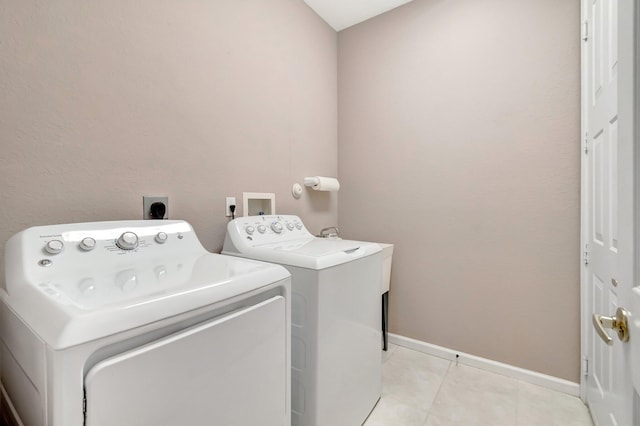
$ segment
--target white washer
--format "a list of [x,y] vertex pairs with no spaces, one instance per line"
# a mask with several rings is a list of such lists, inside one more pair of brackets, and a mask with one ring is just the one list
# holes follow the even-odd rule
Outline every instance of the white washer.
[[229,223],[222,253],[282,264],[292,273],[292,424],[308,426],[355,426],[363,423],[381,396],[381,334],[380,325],[381,311],[380,294],[382,257],[379,244],[347,240],[316,238],[305,228],[298,216],[284,215],[241,217]]
[[290,425],[290,274],[280,266],[208,253],[200,243],[191,226],[183,221],[125,221],[32,227],[12,237],[6,245],[6,291],[0,291],[0,348],[3,395],[26,426],[171,425]]

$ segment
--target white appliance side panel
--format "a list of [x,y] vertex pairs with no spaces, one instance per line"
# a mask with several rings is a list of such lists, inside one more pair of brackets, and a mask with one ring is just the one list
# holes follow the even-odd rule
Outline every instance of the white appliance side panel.
[[381,330],[380,326],[381,310],[380,294],[381,268],[381,253],[373,255],[331,268],[320,271],[318,310],[318,334],[317,417],[312,424],[317,425],[348,426],[362,424],[376,404],[381,395],[382,382],[381,359]]
[[198,425],[277,426],[284,425],[288,418],[287,389],[288,383],[286,302],[283,297],[277,296],[264,302],[199,325],[140,348],[113,357],[96,364],[88,373],[85,380],[87,407],[86,426],[139,425]]

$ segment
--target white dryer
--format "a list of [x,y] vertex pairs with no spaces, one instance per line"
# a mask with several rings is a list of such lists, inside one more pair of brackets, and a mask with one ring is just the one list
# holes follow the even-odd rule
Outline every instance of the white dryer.
[[0,352],[3,401],[26,426],[201,425],[290,425],[290,274],[280,266],[208,253],[200,243],[192,227],[184,221],[122,221],[32,227],[12,237],[6,245],[6,290],[0,291]]
[[229,223],[222,253],[281,264],[292,273],[292,424],[308,426],[355,426],[363,423],[381,396],[381,334],[380,325],[381,311],[380,294],[382,257],[379,244],[348,240],[317,238],[312,235],[297,216],[285,215],[241,217]]

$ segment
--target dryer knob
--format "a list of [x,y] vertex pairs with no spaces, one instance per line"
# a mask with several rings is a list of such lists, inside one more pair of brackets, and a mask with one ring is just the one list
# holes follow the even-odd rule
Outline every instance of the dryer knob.
[[156,236],[155,237],[155,241],[160,244],[164,244],[167,240],[168,239],[168,235],[164,232],[158,232]]
[[60,240],[52,240],[46,243],[45,250],[50,254],[54,254],[52,255],[58,254],[62,252],[64,248],[64,243]]
[[267,229],[266,226],[262,225],[258,225],[257,230],[258,228],[258,232],[262,234],[265,233],[266,229]]
[[124,270],[117,273],[115,277],[115,285],[123,291],[128,291],[132,290],[136,288],[138,283],[137,280],[137,276],[135,270],[129,269],[128,270]]
[[82,239],[79,245],[81,249],[85,251],[89,251],[93,250],[96,246],[96,242],[95,238],[87,237]]
[[279,222],[275,221],[271,223],[271,228],[275,233],[279,234],[283,231],[283,227],[281,223]]
[[116,240],[116,245],[120,248],[124,250],[132,250],[138,247],[138,237],[135,233],[131,232],[125,232]]

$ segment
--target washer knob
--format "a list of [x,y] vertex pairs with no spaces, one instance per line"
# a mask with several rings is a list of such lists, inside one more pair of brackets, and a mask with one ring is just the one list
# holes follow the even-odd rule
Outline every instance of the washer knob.
[[116,245],[120,248],[124,250],[132,250],[138,247],[138,237],[135,233],[131,232],[125,232],[116,240]]
[[250,235],[252,235],[254,233],[255,229],[253,226],[247,226],[245,229],[246,233]]
[[266,229],[267,229],[266,226],[265,226],[261,224],[262,225],[258,225],[257,230],[258,228],[258,232],[262,234],[265,233]]
[[302,225],[301,223],[297,222],[295,225],[295,227],[299,230],[301,230],[303,226]]
[[155,241],[160,244],[164,244],[167,240],[168,239],[168,235],[164,232],[158,232],[156,236],[155,237]]
[[79,245],[82,250],[86,251],[90,251],[94,249],[96,245],[96,241],[95,239],[90,237],[87,237],[82,239]]
[[281,223],[279,222],[275,221],[271,223],[271,228],[275,233],[279,234],[283,231],[283,227]]
[[63,251],[64,247],[64,243],[60,240],[52,240],[48,242],[47,242],[45,246],[45,250],[50,254],[54,254],[52,255],[58,254]]
[[294,228],[294,225],[291,223],[287,223],[286,226],[291,232]]

